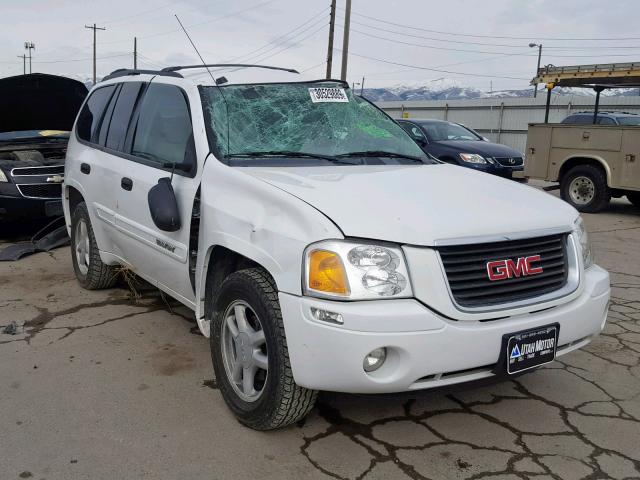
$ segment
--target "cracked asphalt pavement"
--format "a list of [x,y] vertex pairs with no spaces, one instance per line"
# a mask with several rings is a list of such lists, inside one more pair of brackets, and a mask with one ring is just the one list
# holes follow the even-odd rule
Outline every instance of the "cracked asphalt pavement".
[[438,391],[384,396],[364,396],[322,393],[312,414],[302,423],[276,432],[255,432],[240,425],[230,414],[217,390],[206,339],[199,335],[189,311],[150,288],[139,286],[136,299],[125,286],[95,293],[79,289],[74,277],[68,248],[38,254],[13,263],[0,263],[0,329],[16,321],[16,335],[0,334],[0,479],[103,479],[126,478],[189,479],[299,478],[378,479],[615,479],[640,478],[640,211],[620,199],[602,214],[585,216],[598,263],[611,272],[612,298],[607,328],[592,344],[546,367],[513,380]]

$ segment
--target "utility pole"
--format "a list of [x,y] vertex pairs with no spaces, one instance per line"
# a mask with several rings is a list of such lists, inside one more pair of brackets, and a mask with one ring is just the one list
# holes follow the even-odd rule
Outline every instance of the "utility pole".
[[336,4],[336,0],[331,1],[330,17],[329,38],[328,42],[327,63],[326,78],[329,79],[331,78],[332,70],[333,48],[334,36],[335,24]]
[[361,84],[360,94],[361,98],[363,95],[364,87],[365,77],[363,76]]
[[137,68],[137,37],[134,37],[134,42],[133,61],[133,67],[135,71]]
[[350,21],[351,11],[351,0],[346,0],[345,16],[344,25],[343,41],[342,56],[341,80],[346,82],[347,72],[348,48],[349,46]]
[[[530,43],[528,47],[533,48],[537,47],[538,49],[538,56],[536,74],[536,78],[538,75],[538,73],[540,69],[541,58],[542,48],[542,44]],[[534,98],[538,97],[537,96],[537,83],[534,87]]]
[[18,55],[18,58],[22,58],[23,60],[23,75],[26,75],[26,55],[24,54],[20,55]]
[[32,55],[31,50],[35,49],[35,44],[32,42],[25,42],[24,45],[25,49],[28,50],[29,54],[28,56],[29,60],[29,72],[31,75],[32,71]]
[[95,23],[91,26],[85,25],[85,28],[94,30],[93,31],[93,83],[95,86],[96,82],[96,34],[97,30],[106,30],[105,28],[97,27]]

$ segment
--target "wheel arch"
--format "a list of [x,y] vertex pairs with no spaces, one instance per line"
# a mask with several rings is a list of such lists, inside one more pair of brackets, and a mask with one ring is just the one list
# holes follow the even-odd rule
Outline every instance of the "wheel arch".
[[70,214],[75,210],[76,206],[84,200],[84,198],[82,194],[79,190],[72,186],[66,186],[66,192],[65,197],[67,200]]
[[586,156],[584,155],[574,155],[566,158],[562,163],[558,172],[557,182],[562,182],[563,177],[575,166],[584,165],[592,165],[602,169],[605,174],[608,186],[611,187],[611,172],[610,168],[605,160],[599,156],[591,155]]
[[278,282],[277,275],[274,275],[275,265],[268,267],[263,262],[223,245],[210,245],[207,249],[202,261],[197,285],[196,312],[199,327],[204,336],[209,337],[209,324],[207,320],[213,314],[213,307],[223,281],[234,272],[248,268],[261,268],[272,278],[277,288]]

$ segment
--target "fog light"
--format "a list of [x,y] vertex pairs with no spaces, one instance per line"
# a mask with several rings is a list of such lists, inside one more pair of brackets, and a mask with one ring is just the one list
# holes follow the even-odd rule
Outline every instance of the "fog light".
[[383,348],[378,348],[370,352],[364,359],[363,363],[363,367],[365,372],[372,372],[380,368],[383,364],[386,359],[386,348],[382,347]]
[[344,323],[343,318],[341,314],[320,309],[311,306],[311,312],[313,316],[316,320],[331,323],[338,324],[342,325]]

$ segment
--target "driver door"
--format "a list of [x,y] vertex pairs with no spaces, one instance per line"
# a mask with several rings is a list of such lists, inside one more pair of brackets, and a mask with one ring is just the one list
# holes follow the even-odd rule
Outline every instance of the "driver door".
[[[122,176],[117,187],[116,242],[124,258],[134,271],[185,303],[192,303],[195,297],[189,273],[189,252],[190,226],[194,199],[199,186],[201,172],[197,171],[197,158],[194,147],[192,122],[187,95],[181,88],[175,85],[151,82],[131,119],[127,141],[126,158],[117,158]],[[179,210],[181,227],[174,232],[163,231],[156,226],[151,216],[148,200],[149,191],[161,178],[172,177],[172,184]],[[189,168],[185,171],[169,168],[168,163],[180,164],[189,163]]]

